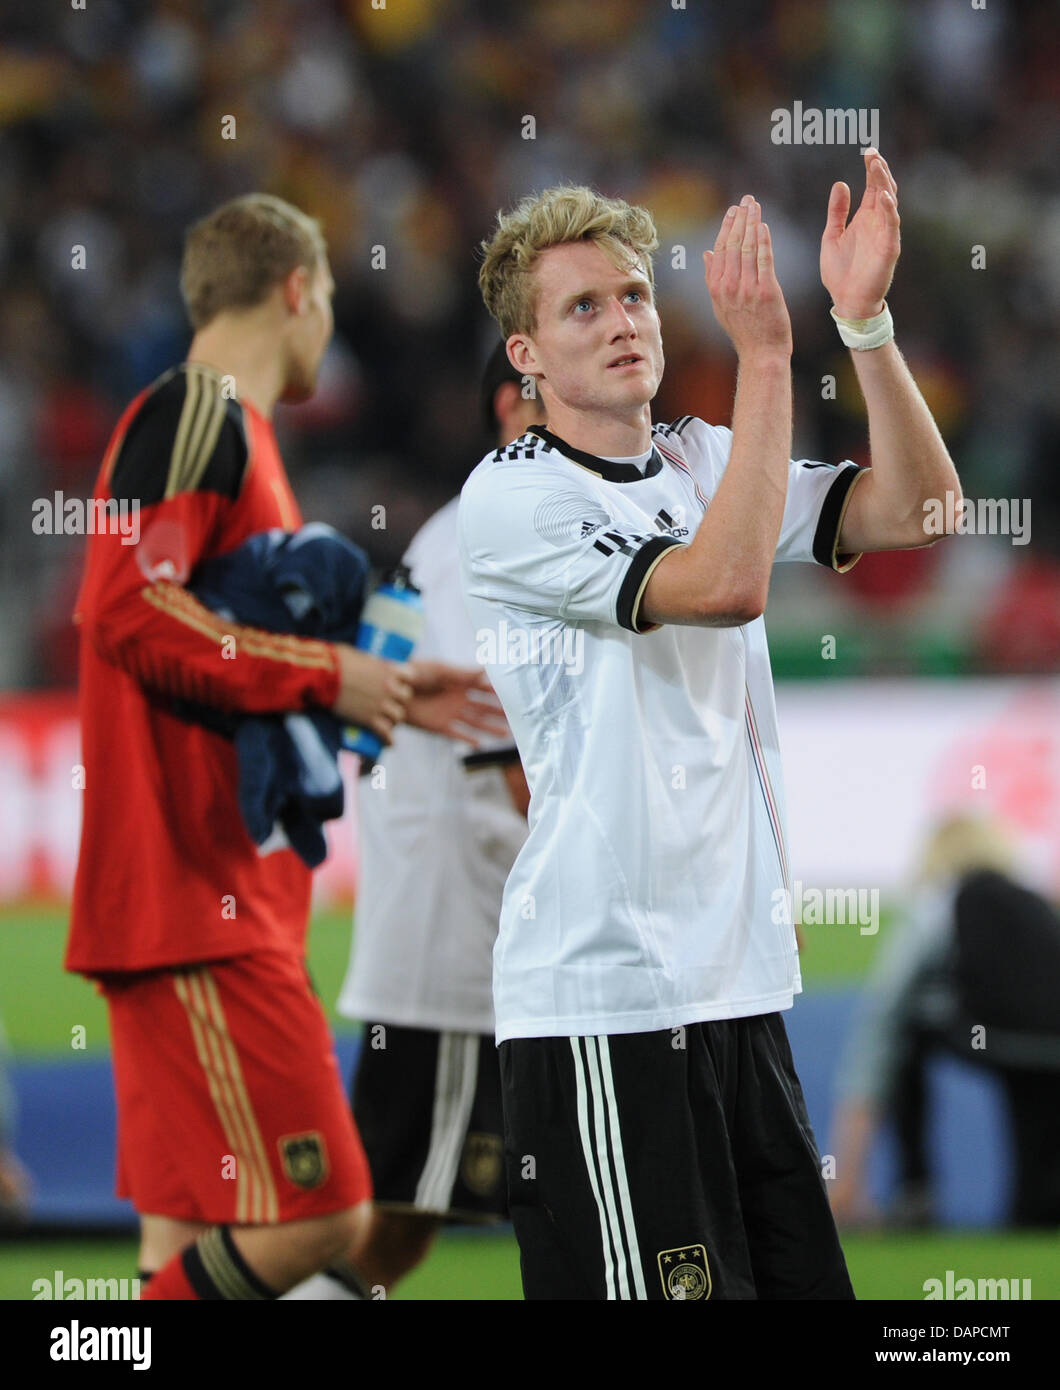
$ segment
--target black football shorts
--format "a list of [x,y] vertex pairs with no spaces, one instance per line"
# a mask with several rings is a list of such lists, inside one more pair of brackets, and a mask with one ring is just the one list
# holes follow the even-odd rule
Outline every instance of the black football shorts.
[[677,1301],[717,1299],[853,1299],[853,1293],[821,1174],[820,1161],[781,1017],[776,1013],[647,1033],[510,1040],[499,1045],[510,1209],[520,1248],[524,1291],[527,1299],[647,1299]]
[[438,1031],[367,1022],[351,1090],[352,1111],[368,1157],[377,1204],[467,1222],[497,1221],[507,1215],[502,1116],[497,1050],[492,1035]]

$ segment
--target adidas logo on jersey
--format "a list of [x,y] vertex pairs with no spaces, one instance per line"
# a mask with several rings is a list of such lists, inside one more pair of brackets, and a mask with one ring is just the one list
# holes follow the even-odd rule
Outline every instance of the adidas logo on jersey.
[[584,520],[581,525],[581,537],[584,538],[593,534],[597,531],[601,529],[602,523],[593,522],[589,520]]
[[660,531],[675,537],[683,537],[689,535],[689,527],[675,525],[674,518],[664,509],[660,509],[654,519],[654,523]]

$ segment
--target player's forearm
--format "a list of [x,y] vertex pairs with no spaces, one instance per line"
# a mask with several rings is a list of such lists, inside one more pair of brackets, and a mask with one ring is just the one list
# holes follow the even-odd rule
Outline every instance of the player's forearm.
[[[867,533],[854,550],[926,545],[938,537],[925,526],[925,503],[941,501],[945,515],[956,516],[962,494],[958,475],[932,415],[896,344],[892,341],[875,350],[850,352],[867,410],[872,474],[863,484],[870,484],[862,524]],[[953,496],[953,510],[945,507],[947,492]]]
[[[744,575],[764,608],[785,506],[792,441],[792,393],[790,356],[776,353],[741,359],[732,425],[733,438],[730,458],[706,519],[719,503],[721,511],[712,520],[719,533],[734,540],[731,562],[735,574]],[[716,538],[706,537],[701,541],[697,533],[694,544],[701,547],[704,565],[717,565]]]
[[742,358],[733,417],[733,443],[725,474],[690,544],[665,554],[648,581],[640,610],[645,622],[735,627],[753,619],[764,610],[786,499],[792,428],[790,357],[782,351]]
[[148,690],[228,712],[279,713],[315,706],[331,707],[338,695],[339,677],[335,649],[327,643],[263,631],[222,620],[180,585],[162,582],[146,585],[105,606],[101,612],[82,614],[83,632],[104,658],[128,673]]

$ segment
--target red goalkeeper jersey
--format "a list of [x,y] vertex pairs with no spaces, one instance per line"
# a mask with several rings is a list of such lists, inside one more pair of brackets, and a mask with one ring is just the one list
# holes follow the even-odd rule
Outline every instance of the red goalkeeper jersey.
[[237,798],[237,761],[231,742],[171,713],[175,696],[227,711],[280,712],[333,703],[339,689],[336,653],[330,644],[243,628],[213,615],[183,587],[199,561],[231,550],[262,529],[302,525],[270,423],[248,403],[225,398],[220,375],[198,364],[185,364],[167,373],[132,402],[118,423],[102,464],[94,496],[139,516],[139,536],[131,523],[91,536],[74,620],[81,626],[80,707],[84,771],[83,821],[66,968],[91,975],[203,961],[266,948],[303,953],[312,875],[290,848],[261,852],[244,829]]

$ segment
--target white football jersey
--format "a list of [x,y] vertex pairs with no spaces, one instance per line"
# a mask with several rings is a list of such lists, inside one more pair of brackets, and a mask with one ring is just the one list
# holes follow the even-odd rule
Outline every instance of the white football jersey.
[[[648,628],[638,618],[644,586],[661,556],[693,535],[730,459],[731,430],[687,417],[653,429],[653,452],[645,470],[578,451],[539,426],[482,460],[463,487],[459,511],[460,555],[469,610],[481,655],[508,717],[531,789],[530,830],[506,884],[494,960],[496,1039],[648,1031],[789,1008],[801,987],[790,901],[783,790],[774,699],[764,620],[728,628],[676,625]],[[837,539],[858,467],[792,460],[777,561],[817,561],[841,572],[859,557],[837,555]]]
[[[370,775],[359,781],[360,867],[352,957],[338,1004],[340,1014],[359,1019],[447,1031],[492,1032],[491,962],[505,880],[528,832],[525,818],[515,810],[502,769],[488,760],[512,749],[511,740],[482,738],[481,753],[469,755],[468,745],[401,724],[380,757],[386,785],[373,787]],[[404,560],[423,596],[425,627],[413,655],[466,667],[477,665],[474,635],[464,605],[457,554],[457,497],[426,522],[410,544]]]

